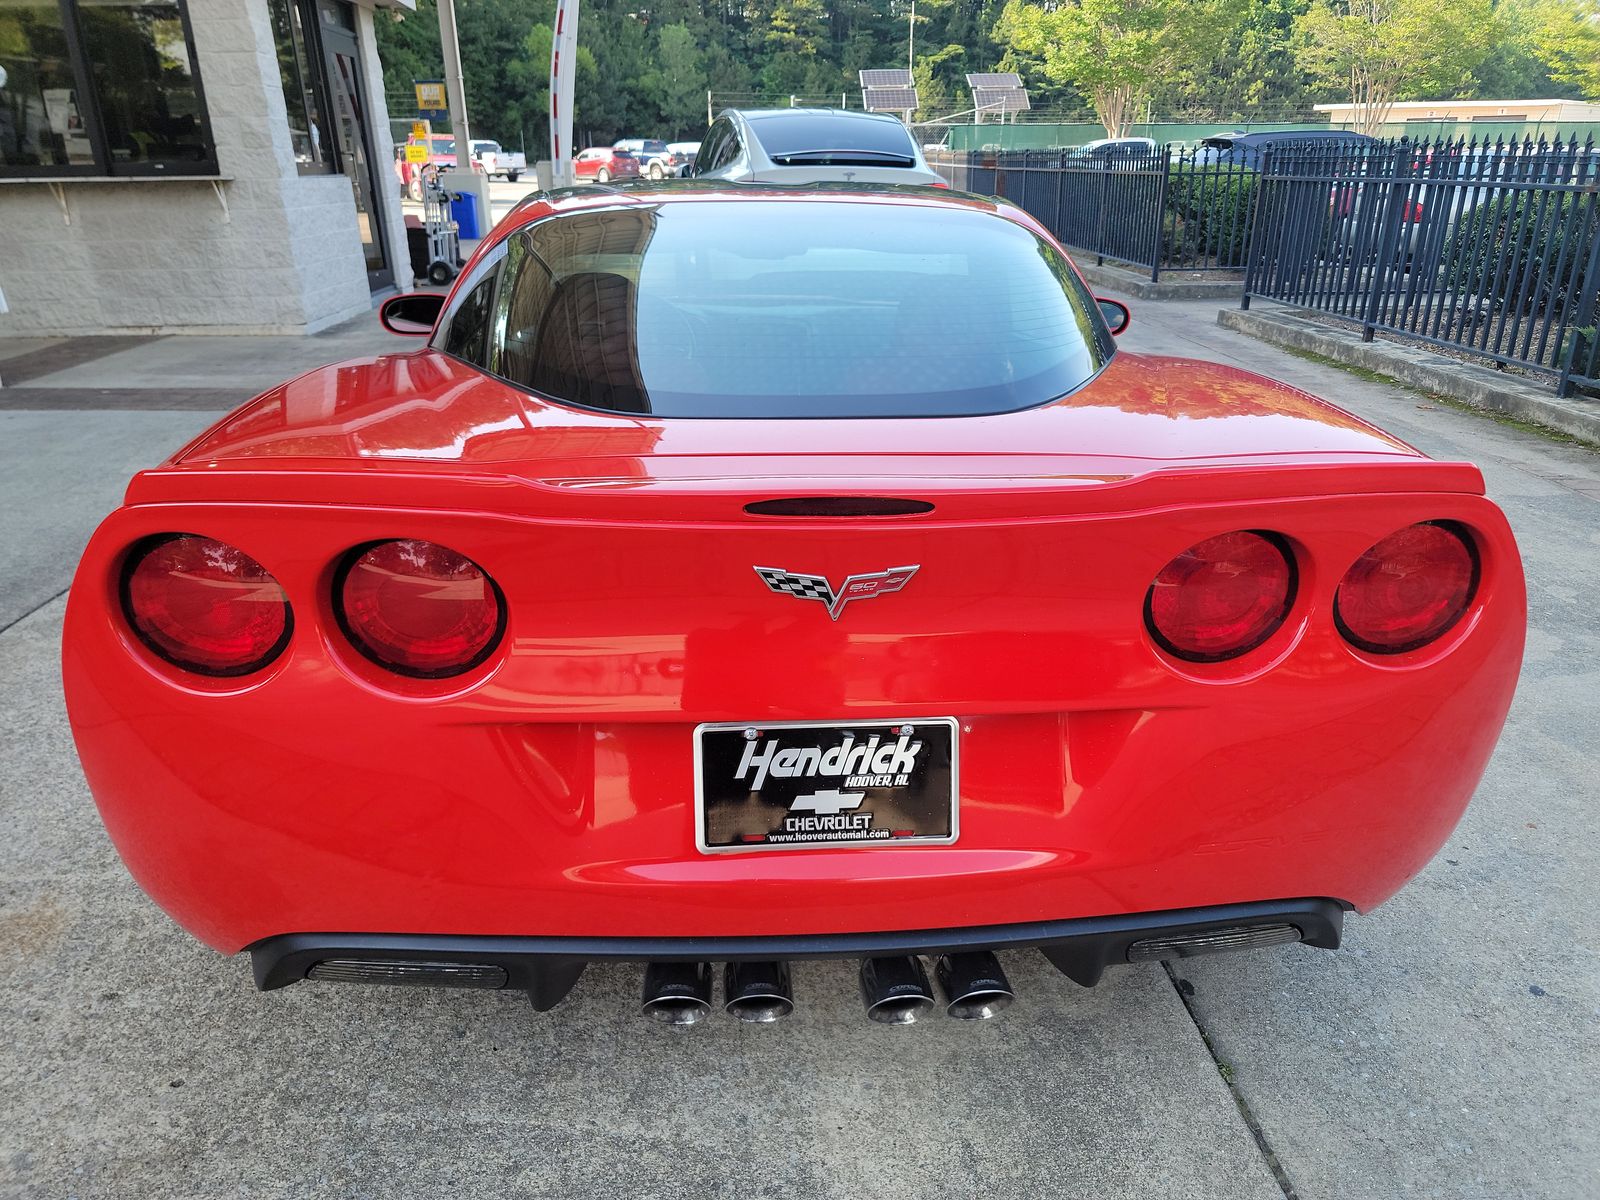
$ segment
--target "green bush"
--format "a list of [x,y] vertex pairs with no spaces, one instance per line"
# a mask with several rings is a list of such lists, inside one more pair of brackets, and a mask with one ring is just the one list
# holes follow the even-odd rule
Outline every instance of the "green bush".
[[1248,254],[1250,221],[1255,199],[1257,175],[1255,171],[1233,168],[1222,174],[1214,167],[1196,167],[1176,163],[1169,169],[1165,211],[1163,215],[1163,261],[1181,269],[1185,265],[1243,268]]
[[1523,313],[1555,316],[1567,300],[1576,301],[1598,232],[1593,217],[1586,221],[1577,204],[1594,200],[1571,192],[1552,197],[1547,192],[1504,192],[1461,215],[1446,243],[1441,265],[1444,280],[1451,289],[1478,295],[1506,305],[1516,303]]

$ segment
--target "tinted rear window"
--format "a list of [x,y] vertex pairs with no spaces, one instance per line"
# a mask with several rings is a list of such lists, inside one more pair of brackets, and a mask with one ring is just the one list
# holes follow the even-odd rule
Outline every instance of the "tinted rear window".
[[820,114],[798,114],[750,118],[750,126],[768,156],[776,160],[792,154],[841,150],[874,153],[914,159],[915,152],[908,132],[898,121],[843,118]]
[[1093,303],[1061,256],[1022,226],[981,211],[843,202],[720,201],[620,207],[550,217],[513,238],[493,336],[490,369],[516,383],[558,400],[600,409],[678,417],[845,417],[983,414],[1034,407],[1078,388],[1104,364],[1111,346]]

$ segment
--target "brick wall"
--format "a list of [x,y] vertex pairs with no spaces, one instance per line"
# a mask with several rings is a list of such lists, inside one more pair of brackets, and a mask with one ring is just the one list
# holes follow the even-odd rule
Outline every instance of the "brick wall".
[[[211,333],[312,332],[368,311],[372,307],[349,180],[343,175],[299,175],[295,166],[266,0],[188,0],[202,83],[217,146],[226,208],[207,181],[149,180],[63,184],[70,224],[47,186],[0,181],[0,281],[11,312],[0,316],[0,335],[78,334],[145,331]],[[392,155],[369,11],[360,14],[370,131],[379,165]],[[380,196],[380,221],[397,232],[390,239],[390,260],[404,262],[399,203],[392,190]]]

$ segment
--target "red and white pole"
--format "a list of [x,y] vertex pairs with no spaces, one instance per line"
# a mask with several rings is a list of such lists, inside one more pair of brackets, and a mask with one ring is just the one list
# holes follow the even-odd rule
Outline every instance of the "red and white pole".
[[550,69],[550,108],[549,121],[553,186],[572,186],[575,182],[572,165],[572,140],[578,19],[580,0],[557,0]]

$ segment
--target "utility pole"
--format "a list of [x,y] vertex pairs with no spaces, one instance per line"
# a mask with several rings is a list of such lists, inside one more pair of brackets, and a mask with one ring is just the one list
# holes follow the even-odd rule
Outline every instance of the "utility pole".
[[457,149],[457,169],[470,171],[470,136],[464,92],[464,80],[455,20],[454,0],[438,0],[437,6],[442,55],[444,60],[446,89],[452,129]]
[[908,70],[914,71],[914,26],[916,18],[916,0],[911,0],[910,14],[908,24]]

